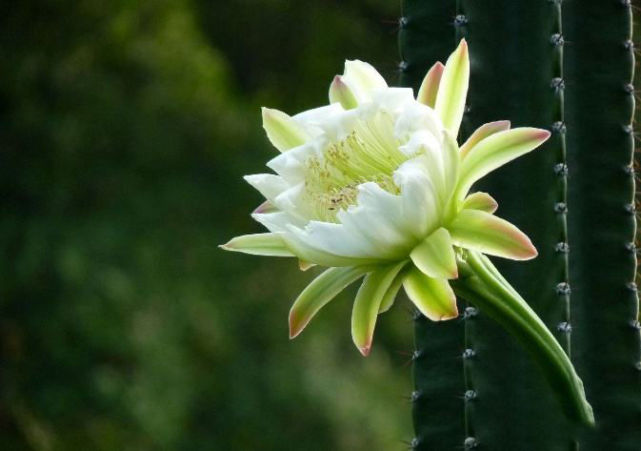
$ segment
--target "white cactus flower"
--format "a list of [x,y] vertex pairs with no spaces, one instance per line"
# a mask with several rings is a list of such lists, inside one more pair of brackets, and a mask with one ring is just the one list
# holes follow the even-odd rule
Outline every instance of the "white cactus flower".
[[303,269],[311,265],[327,267],[298,297],[290,311],[290,336],[295,338],[321,308],[347,286],[360,278],[364,279],[355,299],[352,318],[352,337],[363,356],[370,352],[377,315],[390,307],[401,285],[418,310],[431,320],[438,321],[458,317],[456,298],[448,281],[458,277],[456,254],[461,248],[520,261],[538,255],[529,239],[513,225],[493,214],[498,205],[488,193],[468,193],[477,180],[506,163],[536,148],[550,136],[548,131],[532,128],[511,129],[508,121],[493,122],[480,127],[460,148],[456,140],[464,109],[469,77],[468,44],[463,40],[444,66],[439,62],[429,71],[416,99],[411,89],[388,87],[382,76],[369,64],[359,61],[346,61],[344,74],[333,79],[329,91],[330,104],[292,116],[276,110],[263,108],[263,123],[269,140],[281,152],[266,164],[276,173],[251,175],[244,178],[267,199],[252,215],[270,232],[236,237],[222,247],[227,250],[259,255],[297,257]]

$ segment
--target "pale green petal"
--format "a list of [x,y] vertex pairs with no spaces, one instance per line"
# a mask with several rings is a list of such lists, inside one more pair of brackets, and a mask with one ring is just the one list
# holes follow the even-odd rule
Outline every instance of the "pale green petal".
[[353,306],[351,326],[353,342],[359,350],[364,356],[368,355],[371,349],[376,320],[383,300],[399,272],[407,262],[402,262],[393,265],[380,268],[366,275],[364,280],[358,291]]
[[415,265],[419,269],[428,276],[434,278],[452,279],[458,277],[458,273],[455,255],[451,238],[449,233],[446,229],[441,227],[431,234],[421,243],[412,250],[410,257]]
[[294,338],[302,331],[317,312],[344,289],[365,274],[373,269],[372,267],[345,267],[341,268],[331,268],[326,270],[311,282],[301,293],[292,306],[289,315],[289,332],[290,338]]
[[357,107],[358,103],[356,98],[351,90],[348,85],[343,82],[342,77],[337,75],[334,79],[330,86],[329,93],[329,97],[330,103],[340,103],[344,109],[352,109]]
[[458,47],[447,60],[440,83],[435,105],[435,109],[442,121],[444,125],[453,136],[457,136],[464,111],[468,89],[470,69],[467,43],[463,38]]
[[400,271],[397,275],[387,291],[381,302],[379,310],[379,314],[385,312],[391,308],[394,303],[405,276],[404,271]]
[[280,235],[273,233],[259,233],[239,236],[234,238],[227,243],[219,246],[225,250],[244,253],[254,255],[268,256],[289,257],[295,256],[288,248]]
[[479,142],[485,138],[495,133],[507,130],[509,130],[511,125],[510,121],[505,120],[501,121],[497,121],[484,124],[475,130],[460,148],[461,158],[464,158],[469,151],[471,149]]
[[485,192],[475,192],[466,197],[461,208],[465,209],[478,210],[484,211],[488,213],[493,213],[497,210],[498,206],[497,202],[492,196]]
[[455,294],[446,279],[437,279],[428,277],[417,268],[413,266],[407,273],[403,281],[403,285],[408,296],[420,312],[432,321],[438,321],[452,319],[458,317],[458,312]]
[[537,256],[537,251],[527,236],[511,223],[485,212],[478,210],[462,210],[452,224],[448,227],[455,245],[487,254],[515,260],[528,260]]
[[384,79],[377,71],[374,67],[367,63],[357,60],[347,60],[345,63],[345,68],[342,80],[348,86],[359,103],[371,100],[372,93],[378,90],[387,88],[387,84]]
[[440,62],[436,62],[427,73],[419,89],[417,97],[417,101],[432,108],[434,108],[440,83],[445,66]]
[[446,190],[448,194],[454,189],[454,185],[458,179],[460,168],[460,154],[458,146],[454,136],[452,136],[446,129],[443,133],[443,163],[446,186]]
[[263,127],[270,141],[279,151],[284,152],[295,147],[297,147],[305,143],[310,137],[301,125],[288,115],[276,109],[262,108]]
[[457,195],[460,200],[465,196],[473,183],[494,170],[518,157],[523,155],[535,149],[549,138],[550,132],[542,129],[532,128],[518,128],[495,133],[482,140],[469,150],[461,164],[459,184],[457,188]]

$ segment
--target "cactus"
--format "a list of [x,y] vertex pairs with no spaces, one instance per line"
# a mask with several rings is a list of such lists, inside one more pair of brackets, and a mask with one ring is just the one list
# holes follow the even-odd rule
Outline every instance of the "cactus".
[[636,271],[634,197],[634,172],[631,165],[634,145],[631,123],[634,106],[632,80],[634,57],[631,36],[631,5],[625,0],[586,0],[580,1],[449,0],[445,1],[405,0],[400,24],[401,84],[416,87],[431,64],[445,56],[462,36],[470,45],[472,72],[467,111],[461,128],[463,137],[480,124],[498,118],[510,119],[515,125],[527,124],[550,129],[554,134],[544,148],[492,175],[481,188],[497,194],[503,216],[521,226],[541,251],[538,259],[519,265],[497,263],[501,271],[531,305],[572,358],[586,384],[587,395],[594,406],[597,426],[594,430],[579,429],[566,419],[535,365],[483,310],[469,305],[460,319],[444,324],[431,323],[416,315],[415,390],[412,396],[416,436],[412,443],[413,449],[446,450],[478,448],[493,450],[641,450],[641,337],[639,332],[637,292],[633,282]]

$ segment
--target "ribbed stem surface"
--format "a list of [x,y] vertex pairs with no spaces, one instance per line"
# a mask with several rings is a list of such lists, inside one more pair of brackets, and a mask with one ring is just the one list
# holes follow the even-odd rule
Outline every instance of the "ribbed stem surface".
[[630,5],[625,1],[582,0],[566,3],[565,8],[566,58],[567,90],[566,95],[569,183],[569,220],[573,323],[573,356],[579,372],[582,376],[597,419],[598,429],[587,434],[580,442],[580,451],[640,451],[641,444],[641,369],[639,365],[641,344],[638,321],[639,303],[635,284],[636,260],[634,245],[636,229],[634,209],[634,173],[632,169],[634,138],[631,125],[634,111],[634,92],[632,86],[634,63],[634,50],[631,42],[632,18]]

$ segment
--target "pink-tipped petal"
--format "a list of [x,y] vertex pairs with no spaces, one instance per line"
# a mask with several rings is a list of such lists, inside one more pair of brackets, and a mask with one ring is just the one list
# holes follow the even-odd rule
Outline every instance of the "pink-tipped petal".
[[528,260],[534,258],[539,254],[529,238],[514,225],[500,218],[479,210],[462,210],[449,227],[453,242],[458,246],[491,255],[516,260]]
[[537,148],[550,137],[550,132],[542,129],[523,127],[494,133],[480,141],[470,149],[461,163],[460,177],[456,191],[456,195],[459,200],[465,197],[471,186],[478,180],[494,170],[515,159]]
[[455,137],[457,136],[464,112],[469,83],[470,67],[469,60],[468,47],[465,39],[462,39],[458,47],[450,56],[447,61],[442,75],[434,108],[441,119],[446,129]]
[[328,269],[313,280],[301,293],[295,301],[290,310],[289,317],[289,337],[294,338],[299,335],[316,313],[344,289],[349,285],[361,277],[372,269],[367,267],[339,267]]
[[358,102],[355,96],[347,84],[343,81],[341,76],[336,75],[331,84],[329,90],[329,97],[330,103],[340,103],[345,110],[356,108],[358,106]]
[[265,201],[256,208],[252,213],[259,214],[271,213],[279,211],[270,201]]
[[405,265],[406,261],[396,264],[380,268],[368,274],[365,278],[357,293],[353,306],[351,324],[352,338],[355,345],[364,356],[368,355],[371,348],[377,318],[381,304],[386,294],[393,283],[396,277]]
[[463,209],[467,209],[478,210],[486,212],[491,214],[495,212],[498,208],[498,203],[492,196],[485,192],[475,192],[466,197],[462,205]]
[[409,298],[420,312],[432,321],[440,321],[452,319],[458,317],[458,311],[456,303],[456,297],[447,280],[428,277],[416,267],[411,267],[404,278],[403,285]]
[[503,120],[501,121],[497,121],[484,124],[475,130],[460,148],[461,158],[465,158],[466,155],[477,143],[491,135],[502,131],[509,130],[511,126],[511,122],[507,120]]
[[280,235],[273,233],[259,233],[239,236],[234,238],[227,243],[218,247],[228,251],[238,252],[247,254],[264,256],[287,257],[293,257],[295,256],[287,246]]
[[417,97],[417,101],[426,105],[432,108],[434,108],[443,72],[446,67],[440,62],[436,62],[427,73],[419,89]]
[[278,110],[263,107],[262,112],[263,126],[270,141],[279,151],[284,152],[305,143],[310,137],[303,127],[287,114]]

